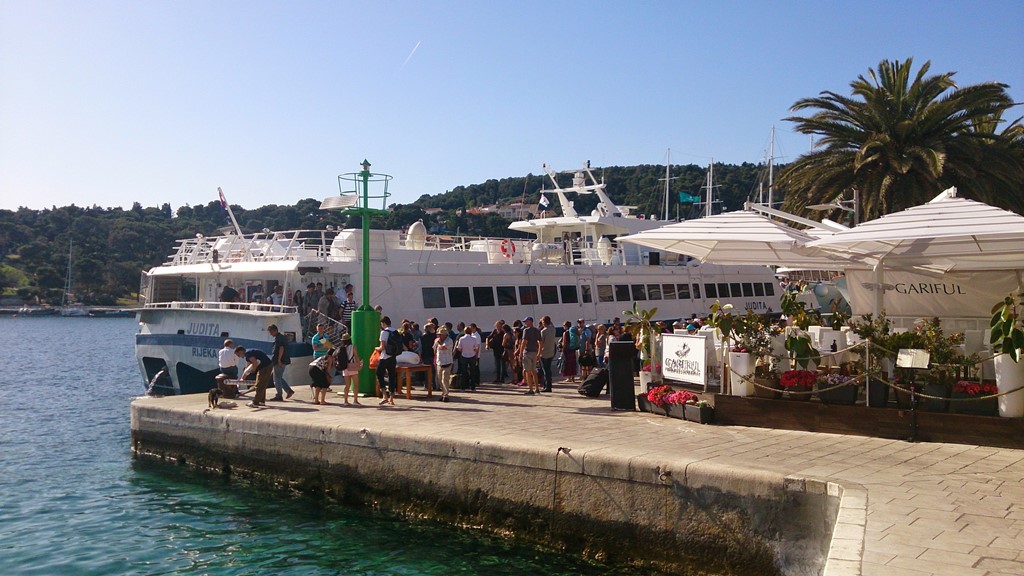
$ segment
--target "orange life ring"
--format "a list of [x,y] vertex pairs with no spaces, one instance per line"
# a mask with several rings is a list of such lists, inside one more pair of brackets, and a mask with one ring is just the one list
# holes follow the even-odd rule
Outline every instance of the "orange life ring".
[[510,259],[515,254],[516,248],[514,243],[510,239],[506,239],[501,242],[500,248],[501,252],[506,258]]

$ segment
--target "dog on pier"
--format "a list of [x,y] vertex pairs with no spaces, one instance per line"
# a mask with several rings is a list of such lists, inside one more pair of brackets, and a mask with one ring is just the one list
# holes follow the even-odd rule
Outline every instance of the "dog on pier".
[[223,393],[219,388],[214,388],[209,391],[208,396],[208,405],[209,409],[217,409],[219,406],[220,400]]

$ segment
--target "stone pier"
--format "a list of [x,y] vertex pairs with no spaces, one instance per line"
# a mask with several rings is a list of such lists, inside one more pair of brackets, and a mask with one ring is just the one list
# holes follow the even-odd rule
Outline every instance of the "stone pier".
[[329,493],[346,502],[372,505],[515,536],[572,553],[616,563],[642,564],[681,574],[696,568],[724,574],[1024,574],[1024,451],[943,444],[923,444],[828,434],[702,425],[641,413],[611,411],[607,398],[587,399],[558,384],[555,393],[527,397],[519,387],[485,387],[475,392],[455,392],[449,404],[427,399],[422,391],[392,408],[378,407],[374,398],[364,399],[364,407],[343,406],[335,395],[328,406],[312,405],[305,389],[289,400],[258,410],[239,405],[209,411],[205,395],[137,399],[131,406],[132,447],[140,457],[156,457]]

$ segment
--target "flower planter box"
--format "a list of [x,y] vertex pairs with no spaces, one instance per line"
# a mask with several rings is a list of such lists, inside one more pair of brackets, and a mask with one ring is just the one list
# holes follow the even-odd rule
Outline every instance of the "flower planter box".
[[639,410],[642,411],[664,416],[667,415],[665,409],[649,401],[646,394],[637,394],[637,402]]
[[693,405],[685,405],[685,419],[688,421],[704,424],[712,423],[714,418],[714,407],[700,407]]
[[[993,397],[982,400],[976,400],[956,402],[949,403],[951,411],[956,413],[977,415],[984,416],[998,416],[998,398]],[[958,399],[977,398],[969,394],[958,392],[952,392],[952,399]]]
[[674,418],[681,419],[685,419],[684,413],[685,415],[684,405],[680,404],[666,404],[666,411],[668,416]]
[[753,392],[755,397],[771,399],[781,399],[783,390],[780,384],[772,378],[755,378],[754,381],[757,385],[753,387]]
[[943,398],[938,400],[932,399],[925,399],[924,405],[926,410],[930,412],[939,412],[941,413],[948,412],[950,403],[948,399],[951,395],[951,385],[947,383],[926,383],[922,393],[926,395],[939,397]]
[[834,388],[830,390],[822,390],[830,386],[823,382],[816,383],[817,395],[820,401],[825,404],[842,405],[852,405],[856,402],[858,391],[858,387],[852,383],[840,388]]
[[868,406],[874,408],[883,408],[887,406],[888,402],[890,389],[888,385],[881,381],[876,379],[870,379],[868,386]]
[[790,400],[805,401],[809,401],[811,397],[810,392],[813,390],[808,386],[793,386],[786,389],[787,396]]

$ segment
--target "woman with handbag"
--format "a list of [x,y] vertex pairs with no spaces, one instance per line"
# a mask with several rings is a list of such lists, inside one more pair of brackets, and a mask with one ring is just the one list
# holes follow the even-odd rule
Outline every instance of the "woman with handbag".
[[353,404],[358,406],[361,405],[359,401],[358,379],[362,364],[355,347],[351,340],[351,336],[347,333],[342,336],[342,347],[339,352],[346,355],[348,359],[348,363],[342,373],[345,384],[343,393],[344,405],[350,405],[348,397],[351,388],[353,391]]

